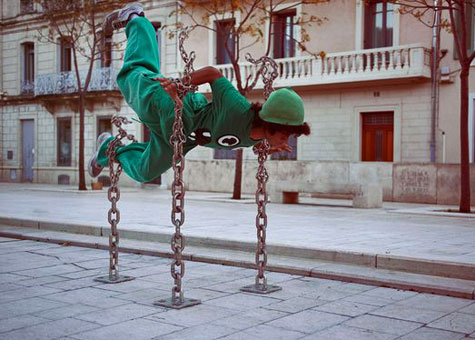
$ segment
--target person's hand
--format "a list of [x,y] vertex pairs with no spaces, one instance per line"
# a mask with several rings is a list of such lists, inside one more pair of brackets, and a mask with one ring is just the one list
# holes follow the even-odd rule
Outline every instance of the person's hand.
[[292,147],[287,144],[283,144],[278,146],[272,147],[270,148],[269,153],[270,154],[283,151],[287,152],[291,152],[292,151]]
[[177,101],[178,97],[177,92],[177,86],[175,82],[168,78],[154,78],[151,80],[159,81],[162,87],[169,95],[174,101]]

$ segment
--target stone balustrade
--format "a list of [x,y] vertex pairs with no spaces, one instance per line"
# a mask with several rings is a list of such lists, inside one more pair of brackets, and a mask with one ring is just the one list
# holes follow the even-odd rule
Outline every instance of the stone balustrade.
[[[410,78],[421,78],[430,79],[430,50],[420,45],[406,45],[400,46],[335,53],[328,53],[323,57],[307,56],[276,59],[279,74],[274,83],[274,87],[317,85],[384,80]],[[250,75],[253,80],[259,68],[252,64],[245,62],[239,64],[243,85]],[[230,82],[237,82],[232,64],[215,65]],[[263,84],[260,78],[255,88],[263,88]]]

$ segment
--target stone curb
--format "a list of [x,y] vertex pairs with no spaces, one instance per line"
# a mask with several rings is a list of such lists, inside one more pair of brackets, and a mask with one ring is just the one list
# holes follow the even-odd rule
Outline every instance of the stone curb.
[[[290,246],[275,244],[268,244],[267,249],[270,256],[276,255],[307,259],[314,259],[345,264],[359,265],[372,268],[401,271],[409,273],[420,274],[466,280],[475,280],[475,265],[462,263],[397,256],[392,255],[352,252],[327,249],[320,249]],[[105,227],[50,221],[40,221],[0,216],[0,224],[46,230],[96,236],[105,236],[109,234],[109,228]],[[237,241],[204,237],[186,236],[187,245],[248,252],[254,252],[256,246],[254,242]],[[148,241],[164,243],[169,243],[171,235],[166,233],[153,233],[136,230],[122,229],[118,228],[121,238],[142,241]]]
[[[475,300],[475,290],[471,281],[467,281],[472,284],[460,286],[460,279],[455,283],[444,285],[444,282],[431,282],[431,283],[420,281],[420,276],[424,275],[410,274],[414,277],[406,277],[402,274],[395,271],[390,271],[384,270],[386,273],[382,277],[373,276],[377,269],[368,267],[369,271],[361,270],[357,267],[358,273],[354,272],[355,268],[349,272],[330,270],[300,266],[285,265],[277,263],[269,263],[266,271],[333,280],[406,290]],[[28,234],[15,233],[6,231],[0,231],[0,237],[13,238],[23,240],[29,240],[71,246],[75,246],[95,249],[108,250],[108,242],[105,238],[101,240],[103,242],[83,241],[79,241],[71,239],[55,237],[45,237]],[[217,264],[246,268],[255,269],[256,267],[254,263],[249,261],[223,256],[201,255],[189,253],[183,253],[183,260],[190,261]],[[169,251],[154,250],[143,247],[121,246],[119,252],[169,258],[173,258],[173,253]]]

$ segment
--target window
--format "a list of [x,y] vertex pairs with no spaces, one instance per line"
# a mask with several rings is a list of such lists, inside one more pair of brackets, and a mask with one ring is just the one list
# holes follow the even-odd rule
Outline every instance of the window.
[[103,116],[97,118],[97,137],[104,132],[108,132],[112,134],[112,129],[111,116]]
[[285,11],[279,12],[274,15],[273,26],[273,54],[274,58],[283,58],[294,57],[296,48],[295,33],[296,13],[295,9],[290,11]]
[[368,49],[384,47],[389,47],[393,45],[393,4],[386,0],[370,1],[365,9],[364,48]]
[[58,118],[57,121],[57,166],[71,166],[72,144],[72,133],[71,118]]
[[295,135],[291,135],[288,140],[288,145],[292,147],[292,151],[290,152],[286,152],[284,151],[271,154],[271,159],[274,160],[296,160],[297,158],[297,138]]
[[34,11],[34,1],[32,0],[20,0],[20,12],[21,14],[25,14],[30,13]]
[[362,113],[362,161],[393,162],[393,132],[394,112],[373,112],[371,113]]
[[[474,33],[475,27],[475,9],[471,7],[474,5],[467,2],[465,4],[466,28],[466,37],[467,55],[469,55],[474,51],[475,45],[474,47],[475,31]],[[462,33],[461,30],[461,22],[460,11],[456,10],[455,13],[455,17],[457,29],[460,33],[459,34],[460,37]],[[454,59],[459,59],[456,44],[454,39],[453,45],[454,43]]]
[[71,44],[70,40],[66,38],[63,38],[59,40],[59,72],[68,72],[72,70],[72,64],[71,57],[72,51]]
[[21,94],[32,94],[34,91],[34,44],[31,42],[26,42],[21,45],[21,56],[22,60],[21,65],[21,74],[22,72],[21,78],[22,82],[21,83]]
[[[216,21],[216,59],[216,64],[227,64],[231,63],[231,56],[234,57],[235,53],[235,38],[233,33],[233,29],[235,24],[235,19],[228,19],[224,20]],[[226,46],[229,51],[226,50]]]
[[101,48],[100,55],[101,65],[100,63],[101,68],[106,68],[111,66],[112,58],[112,43],[113,39],[112,35],[107,35],[109,36],[102,36],[101,43]]

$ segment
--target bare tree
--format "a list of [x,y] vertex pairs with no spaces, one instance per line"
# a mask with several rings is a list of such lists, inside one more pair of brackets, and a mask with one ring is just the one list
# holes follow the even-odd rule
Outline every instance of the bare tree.
[[[460,191],[459,212],[470,212],[470,178],[469,155],[468,119],[469,89],[469,79],[470,65],[475,57],[475,52],[469,44],[471,37],[470,27],[471,16],[475,3],[471,0],[395,0],[394,2],[400,5],[400,13],[411,15],[418,19],[421,23],[429,27],[439,29],[443,29],[452,34],[455,44],[456,52],[460,66],[460,122]],[[437,54],[434,62],[438,63],[440,58]],[[437,74],[433,74],[432,77],[437,77]]]
[[[273,29],[273,23],[278,12],[291,11],[302,5],[314,5],[327,2],[330,0],[305,0],[290,2],[283,0],[208,0],[201,1],[191,0],[183,0],[178,5],[178,9],[169,16],[179,14],[189,19],[193,28],[201,28],[212,31],[218,35],[228,35],[222,38],[232,38],[233,44],[224,43],[225,53],[229,62],[233,67],[237,89],[245,97],[253,90],[260,75],[258,72],[253,79],[251,75],[244,79],[239,66],[241,58],[245,51],[257,44],[264,45],[262,56],[267,56],[271,55],[272,39],[275,33]],[[310,37],[305,28],[314,24],[321,25],[326,19],[302,11],[294,24],[299,26],[301,31],[301,39],[297,40],[283,31],[301,50],[314,55],[323,56],[324,52],[312,53],[307,50],[306,43],[310,41]],[[236,155],[235,177],[233,191],[233,199],[241,199],[242,167],[242,149],[238,149]],[[236,23],[228,26],[226,30],[220,29],[219,25],[209,25],[213,22],[220,22],[226,19]],[[266,22],[270,22],[269,29],[265,30],[264,26]],[[240,20],[236,22],[236,13],[240,13]],[[178,29],[182,26],[184,22],[177,22]]]
[[[49,26],[46,32],[43,28],[38,29],[39,40],[46,43],[58,44],[61,42],[68,44],[72,54],[72,70],[75,76],[77,87],[79,122],[79,155],[78,160],[79,182],[79,190],[87,190],[85,181],[84,148],[84,122],[86,95],[91,81],[94,64],[103,55],[105,37],[101,34],[101,29],[102,20],[97,20],[98,13],[104,13],[118,7],[126,1],[122,0],[113,0],[96,4],[96,0],[83,0],[79,1],[63,0],[36,0],[41,6],[43,10],[43,19],[47,21]],[[87,73],[83,74],[80,63],[81,59],[87,61]]]

